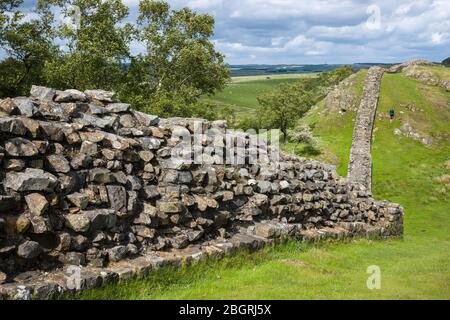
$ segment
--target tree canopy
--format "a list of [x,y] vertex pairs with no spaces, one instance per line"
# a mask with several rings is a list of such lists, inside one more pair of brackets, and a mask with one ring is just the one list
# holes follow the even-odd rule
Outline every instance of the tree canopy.
[[[209,109],[207,105],[198,102],[201,95],[206,94],[212,94],[217,90],[223,89],[229,77],[229,72],[222,55],[216,51],[213,44],[209,39],[213,34],[215,21],[212,16],[205,14],[199,14],[187,8],[183,8],[179,10],[171,10],[166,2],[145,0],[140,2],[138,24],[138,36],[140,41],[145,47],[145,52],[133,58],[130,65],[130,75],[121,91],[121,95],[133,101],[134,105],[138,105],[142,109],[152,109],[162,115],[177,114],[181,116],[195,116],[195,110],[199,111],[198,103],[201,109]],[[197,104],[197,108],[188,109],[184,106]],[[129,97],[129,92],[133,92],[133,96]]]
[[[77,88],[81,90],[97,88],[116,91],[122,101],[132,103],[135,108],[168,116],[196,116],[213,117],[213,106],[199,101],[200,95],[211,94],[223,88],[229,79],[229,72],[222,55],[216,51],[210,39],[214,31],[214,18],[206,14],[199,14],[187,8],[173,10],[165,1],[141,0],[139,6],[139,16],[136,21],[130,22],[128,8],[122,0],[38,0],[32,14],[19,11],[23,0],[2,0],[0,4],[0,44],[7,56],[0,64],[0,97],[23,95],[28,92],[32,84],[50,86],[59,89]],[[52,12],[60,12],[64,20],[56,20]],[[134,52],[136,47],[142,48],[138,53]]]
[[64,23],[59,25],[56,30],[58,37],[66,43],[68,50],[60,50],[48,60],[44,71],[47,80],[52,86],[63,89],[74,88],[82,90],[99,88],[109,90],[116,90],[125,77],[125,65],[130,56],[129,44],[132,40],[133,28],[131,24],[124,21],[128,14],[128,7],[120,0],[40,0],[41,6],[47,6],[54,5],[61,9],[63,16],[72,23]]
[[25,14],[19,10],[22,0],[3,0],[0,4],[0,46],[6,54],[6,58],[0,62],[0,97],[27,94],[32,84],[45,83],[43,69],[46,61],[52,57],[56,52],[56,47],[52,40],[54,33],[52,26],[54,17],[52,13],[45,8],[36,8],[32,13],[35,19],[26,19]]

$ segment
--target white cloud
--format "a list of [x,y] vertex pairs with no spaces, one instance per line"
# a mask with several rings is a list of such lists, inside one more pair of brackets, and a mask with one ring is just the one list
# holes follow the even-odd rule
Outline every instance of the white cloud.
[[444,35],[441,33],[433,33],[431,39],[432,43],[437,44],[442,44],[440,43],[444,42]]
[[[257,58],[260,62],[289,63],[313,63],[336,62],[346,63],[370,61],[393,62],[419,57],[440,61],[450,53],[442,50],[449,47],[450,11],[449,1],[439,0],[352,1],[318,0],[307,1],[275,0],[243,0],[238,2],[224,1],[223,10],[216,18],[218,25],[217,33],[223,50],[231,62],[244,63],[247,56],[258,52]],[[226,43],[241,43],[238,49]]]
[[[214,40],[218,49],[224,53],[229,63],[345,63],[374,61],[387,62],[396,62],[420,57],[435,61],[439,61],[450,55],[450,9],[449,0],[224,0],[168,0],[174,8],[187,6],[200,12],[214,14],[216,22],[216,29]],[[123,0],[130,8],[130,20],[136,17],[139,0]],[[138,44],[133,44],[133,51],[140,51]],[[33,0],[24,0],[29,5]]]
[[285,38],[283,37],[275,37],[271,39],[271,45],[274,46],[280,46],[283,42]]

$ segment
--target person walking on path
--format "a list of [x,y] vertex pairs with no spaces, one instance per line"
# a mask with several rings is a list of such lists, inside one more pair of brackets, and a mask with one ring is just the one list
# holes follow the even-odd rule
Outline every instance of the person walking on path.
[[395,109],[392,107],[390,110],[389,114],[390,116],[390,123],[392,123],[394,121],[395,117]]

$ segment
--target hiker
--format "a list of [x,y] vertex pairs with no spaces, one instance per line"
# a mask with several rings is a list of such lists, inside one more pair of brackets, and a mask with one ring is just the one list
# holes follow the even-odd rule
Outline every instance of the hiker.
[[389,113],[390,115],[390,122],[392,123],[394,121],[395,117],[395,112],[394,108],[391,108]]

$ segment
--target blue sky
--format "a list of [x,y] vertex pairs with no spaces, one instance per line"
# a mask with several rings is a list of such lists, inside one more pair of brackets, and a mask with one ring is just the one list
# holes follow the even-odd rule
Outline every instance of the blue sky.
[[[217,49],[225,54],[227,62],[233,64],[277,64],[282,63],[299,64],[374,62],[395,62],[418,58],[423,58],[439,62],[450,55],[450,0],[378,0],[372,1],[356,0],[169,0],[168,2],[175,8],[186,6],[198,11],[212,14],[216,20],[216,30],[213,39]],[[123,0],[130,8],[130,20],[136,17],[139,0]],[[23,5],[28,7],[35,0],[25,0]],[[142,50],[137,46],[133,46],[134,51]]]

